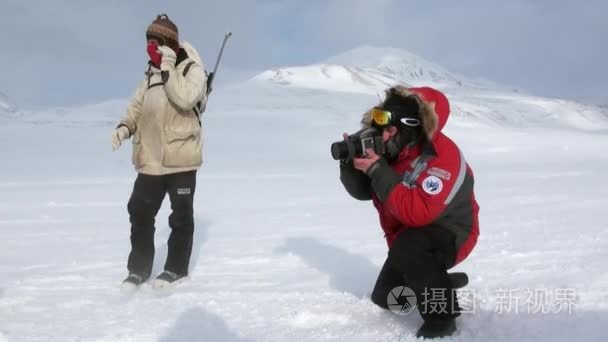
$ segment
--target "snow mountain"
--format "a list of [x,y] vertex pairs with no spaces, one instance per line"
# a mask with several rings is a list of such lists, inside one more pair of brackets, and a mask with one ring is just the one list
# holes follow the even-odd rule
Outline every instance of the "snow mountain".
[[407,51],[394,48],[381,48],[369,46],[362,46],[335,56],[316,64],[267,70],[253,79],[297,87],[375,94],[392,85],[399,83],[410,85],[425,85],[440,88],[470,88],[474,89],[499,88],[499,86],[490,82],[471,80],[448,71],[444,68]]
[[338,93],[350,93],[368,97],[368,107],[376,104],[386,88],[396,84],[402,84],[410,86],[432,86],[445,92],[452,104],[452,117],[459,125],[488,125],[518,127],[529,126],[540,127],[545,126],[584,129],[607,129],[608,125],[604,111],[598,107],[565,100],[534,96],[493,82],[466,78],[411,53],[400,49],[363,46],[330,58],[318,64],[270,69],[254,77],[251,82],[261,86],[293,89],[306,89],[333,93],[333,97],[339,97]]

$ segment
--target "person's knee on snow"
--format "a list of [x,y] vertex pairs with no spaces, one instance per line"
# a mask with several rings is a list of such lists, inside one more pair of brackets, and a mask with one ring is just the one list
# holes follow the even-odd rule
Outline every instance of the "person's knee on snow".
[[388,303],[387,299],[391,289],[384,287],[376,286],[373,290],[370,298],[373,303],[380,307],[384,309],[388,309]]
[[388,298],[391,291],[396,288],[402,286],[406,286],[403,275],[401,274],[392,267],[390,261],[386,260],[378,276],[371,295],[372,302],[384,309],[388,309]]

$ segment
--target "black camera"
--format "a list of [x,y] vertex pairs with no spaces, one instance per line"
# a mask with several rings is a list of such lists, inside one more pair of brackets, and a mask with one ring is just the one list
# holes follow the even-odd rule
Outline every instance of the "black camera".
[[382,131],[372,127],[373,128],[367,128],[360,130],[343,141],[335,142],[331,145],[331,151],[332,157],[336,160],[350,160],[354,158],[361,158],[368,157],[366,150],[369,149],[373,149],[377,155],[383,155],[385,148],[382,135]]

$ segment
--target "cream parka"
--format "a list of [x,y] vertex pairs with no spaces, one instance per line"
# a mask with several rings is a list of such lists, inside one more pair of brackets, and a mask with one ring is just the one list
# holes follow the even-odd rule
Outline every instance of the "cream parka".
[[[186,42],[180,44],[183,51],[179,54],[175,68],[162,71],[152,65],[146,73],[146,78],[142,80],[128,106],[126,114],[119,126],[126,126],[130,132],[133,144],[132,161],[138,173],[150,175],[161,175],[196,170],[202,165],[202,153],[203,141],[202,124],[197,113],[197,103],[204,108],[207,100],[206,94],[207,80],[202,60],[194,48]],[[181,55],[185,50],[187,57]]]

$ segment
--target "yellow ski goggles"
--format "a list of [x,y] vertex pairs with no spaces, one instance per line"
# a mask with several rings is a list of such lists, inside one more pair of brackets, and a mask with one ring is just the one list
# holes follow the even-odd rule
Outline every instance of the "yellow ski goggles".
[[407,126],[415,127],[420,125],[420,120],[416,118],[409,118],[405,117],[397,120],[397,116],[390,111],[378,107],[374,107],[371,111],[372,125],[381,128],[385,127],[389,125],[397,125],[398,121]]

